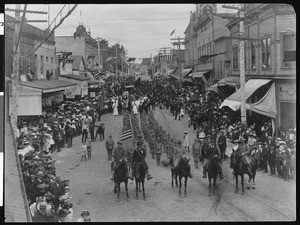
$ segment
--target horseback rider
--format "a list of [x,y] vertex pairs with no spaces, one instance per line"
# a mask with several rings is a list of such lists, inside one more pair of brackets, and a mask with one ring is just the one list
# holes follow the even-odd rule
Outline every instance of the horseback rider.
[[[135,148],[133,153],[132,160],[132,167],[134,167],[134,164],[137,163],[142,162],[143,165],[146,172],[147,180],[149,180],[153,178],[149,172],[149,168],[145,160],[146,154],[146,150],[143,144],[144,144],[142,140],[139,140],[137,143],[137,148]],[[132,175],[131,176],[132,178]]]
[[[114,177],[115,171],[118,165],[124,160],[127,162],[126,157],[126,152],[123,146],[122,145],[122,141],[118,141],[117,143],[118,145],[114,150],[113,152],[114,156],[114,161],[112,163],[112,176],[111,180],[114,180]],[[133,180],[132,176],[129,176],[129,173],[127,168],[126,170],[126,174],[129,179]]]
[[[183,147],[182,144],[181,140],[178,140],[177,144],[178,145],[174,147],[173,158],[173,163],[174,161],[173,167],[176,171],[178,169],[179,165],[180,162],[182,158],[187,158],[186,155],[186,148]],[[189,174],[190,179],[191,178],[193,177],[191,171]],[[174,178],[175,180],[175,176],[174,174]],[[190,168],[190,165],[189,166]]]
[[220,157],[220,153],[217,147],[216,148],[216,143],[215,138],[214,140],[212,136],[209,140],[208,147],[204,149],[203,150],[204,157],[203,174],[203,178],[206,178],[207,176],[206,174],[208,166],[212,159],[212,158],[217,156],[218,157],[219,173],[221,181],[223,178],[224,180],[224,176],[222,172],[221,161],[219,157]]
[[252,170],[251,160],[250,159],[248,155],[250,154],[250,150],[248,145],[245,142],[245,140],[242,136],[239,140],[238,144],[238,148],[237,151],[240,156],[238,157],[242,157],[242,160],[245,164],[247,168],[249,175],[251,176],[253,175]]

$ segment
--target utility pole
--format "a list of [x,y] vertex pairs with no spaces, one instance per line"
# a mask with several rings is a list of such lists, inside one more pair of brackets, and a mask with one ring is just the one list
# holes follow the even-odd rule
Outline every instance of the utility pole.
[[18,85],[20,73],[20,49],[19,45],[18,40],[20,37],[20,21],[21,23],[20,16],[20,4],[16,4],[15,9],[16,9],[15,14],[15,23],[14,27],[15,31],[14,30],[13,45],[13,64],[12,85],[12,92],[11,107],[12,107],[10,116],[10,120],[13,131],[16,138],[17,132],[17,126],[18,106]]
[[238,4],[240,5],[239,7],[222,5],[224,6],[221,7],[225,8],[234,9],[238,10],[239,27],[239,31],[240,41],[240,55],[239,59],[240,71],[240,89],[241,97],[240,95],[241,101],[241,123],[243,131],[245,129],[247,124],[246,113],[245,85],[245,81],[244,54],[245,56],[244,47],[244,39],[245,41],[244,32],[244,4]]
[[117,43],[116,46],[116,76],[117,74],[117,62],[118,58],[117,53]]
[[[180,89],[182,86],[182,76],[181,71],[182,73],[181,68],[181,56],[180,58],[181,45],[185,39],[183,38],[177,37],[179,38],[171,39],[172,40],[177,40],[177,42],[173,42],[172,44],[174,45],[178,45],[178,67],[179,71],[180,83]],[[182,43],[181,41],[182,39]]]
[[123,45],[122,47],[121,50],[122,48],[121,59],[121,71],[123,74]]
[[101,73],[102,68],[101,61],[100,46],[100,39],[101,38],[97,37],[98,49],[98,72]]

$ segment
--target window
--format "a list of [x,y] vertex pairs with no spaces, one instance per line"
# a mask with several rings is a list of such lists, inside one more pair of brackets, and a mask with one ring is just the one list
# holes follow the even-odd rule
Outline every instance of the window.
[[285,67],[295,67],[296,59],[296,35],[293,33],[289,33],[291,34],[284,33],[286,34],[282,34],[281,38],[282,50],[281,54],[282,62],[282,66]]
[[40,73],[43,74],[44,74],[44,60],[42,54],[40,57],[40,63],[41,67],[39,68],[41,68]]
[[220,73],[220,78],[222,78],[222,72],[223,68],[222,67],[222,61],[220,61],[220,71],[219,69]]
[[251,69],[256,69],[256,55],[255,42],[253,41],[251,42],[250,43],[251,59]]
[[233,48],[233,69],[235,70],[239,68],[238,65],[238,48],[239,47],[235,46]]
[[262,68],[269,68],[271,63],[271,56],[270,41],[270,37],[266,38],[265,37],[262,41]]
[[247,47],[247,42],[244,42],[244,68],[247,69],[247,48],[246,45]]
[[[207,47],[207,55],[211,55],[211,46],[210,48],[211,44],[208,44]],[[211,57],[210,58],[209,56],[208,61],[211,61]]]

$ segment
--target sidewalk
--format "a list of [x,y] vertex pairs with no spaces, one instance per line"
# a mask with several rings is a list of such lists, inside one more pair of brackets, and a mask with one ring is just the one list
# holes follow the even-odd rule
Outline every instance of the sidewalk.
[[17,163],[14,148],[11,132],[10,125],[5,121],[5,138],[4,165],[5,170],[4,193],[4,204],[5,218],[5,222],[28,222],[26,214],[25,205],[23,196],[21,188],[21,183],[18,171]]

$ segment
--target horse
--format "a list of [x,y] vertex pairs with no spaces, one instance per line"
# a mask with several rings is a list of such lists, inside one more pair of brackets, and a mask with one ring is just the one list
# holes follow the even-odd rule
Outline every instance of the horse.
[[184,182],[185,187],[184,192],[184,196],[187,197],[186,190],[188,177],[190,172],[189,161],[191,160],[186,158],[181,158],[179,165],[177,170],[173,168],[171,169],[172,177],[172,188],[173,186],[173,175],[175,175],[176,185],[176,187],[178,187],[177,176],[179,176],[179,197],[181,197],[182,179],[184,176],[185,180],[185,184]]
[[[209,164],[207,168],[208,173],[209,187],[209,196],[211,196],[214,192],[215,189],[217,189],[217,186],[216,181],[219,171],[218,159],[219,160],[217,157],[213,157]],[[212,187],[211,182],[213,179],[213,189],[212,191],[211,185]]]
[[128,190],[128,186],[127,188],[128,182],[128,178],[126,172],[127,168],[127,164],[125,160],[121,160],[117,166],[115,170],[114,177],[114,185],[115,183],[114,189],[114,193],[117,193],[117,201],[118,203],[120,201],[119,197],[120,191],[120,185],[123,181],[125,183],[125,187],[126,193],[127,201],[129,201]]
[[247,165],[243,162],[242,157],[237,151],[235,151],[232,153],[231,164],[231,168],[233,168],[233,173],[235,177],[236,183],[236,188],[234,193],[237,194],[238,192],[238,176],[242,176],[241,177],[242,195],[244,195],[244,174],[248,174],[249,178],[247,186],[247,189],[250,189],[250,181],[252,180],[253,182],[252,189],[255,189],[255,179],[257,166],[256,165],[255,160],[253,157],[249,156],[252,166],[252,171],[251,169],[252,175],[249,174],[247,167]]
[[136,187],[136,200],[139,200],[138,193],[140,190],[140,184],[142,185],[143,199],[144,200],[146,201],[144,186],[146,170],[145,169],[142,162],[137,162],[139,163],[134,163],[133,168],[133,175],[135,179]]

